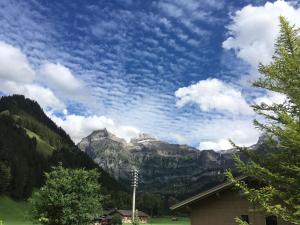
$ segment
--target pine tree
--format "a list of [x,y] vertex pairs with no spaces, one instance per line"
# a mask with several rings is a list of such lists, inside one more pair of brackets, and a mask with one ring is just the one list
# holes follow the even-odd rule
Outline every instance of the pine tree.
[[0,161],[0,194],[5,194],[5,193],[7,190],[10,184],[11,178],[11,171],[9,166],[4,163],[5,162]]
[[285,95],[286,99],[284,103],[268,105],[264,103],[253,106],[253,109],[264,118],[263,122],[253,121],[257,128],[261,129],[266,136],[266,140],[263,146],[263,151],[259,152],[252,151],[246,148],[238,147],[239,151],[247,156],[249,161],[243,163],[237,155],[235,158],[236,165],[240,172],[249,177],[259,181],[259,186],[254,188],[243,181],[239,181],[233,177],[231,173],[227,171],[227,176],[235,185],[238,189],[242,190],[249,201],[259,207],[264,213],[274,215],[283,220],[295,224],[300,224],[300,29],[290,25],[284,17],[280,17],[280,34],[275,45],[275,51],[272,62],[268,65],[259,64],[259,71],[262,75],[260,79],[254,83],[254,86]]

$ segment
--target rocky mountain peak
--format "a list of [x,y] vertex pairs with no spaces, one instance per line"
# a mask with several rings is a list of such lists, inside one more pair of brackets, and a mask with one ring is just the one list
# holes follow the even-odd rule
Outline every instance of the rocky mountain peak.
[[88,138],[92,141],[100,141],[104,139],[105,139],[121,143],[125,143],[127,142],[123,139],[118,137],[112,133],[110,132],[105,128],[104,129],[96,130],[91,133],[87,138]]
[[135,144],[138,143],[146,143],[156,141],[160,141],[153,136],[149,134],[144,133],[140,133],[138,137],[131,139],[131,141],[130,142]]
[[110,134],[106,128],[102,129],[101,129],[93,131],[89,136],[94,136],[103,137],[105,138],[110,136]]
[[[150,191],[164,193],[186,193],[190,191],[195,191],[218,180],[223,178],[220,172],[233,166],[233,162],[230,154],[221,154],[212,150],[200,151],[192,147],[185,145],[173,144],[162,141],[148,134],[142,133],[137,137],[133,139],[128,143],[112,134],[105,129],[101,130],[95,131],[92,134],[82,140],[77,146],[86,153],[107,172],[113,176],[119,181],[125,185],[129,185],[131,177],[130,172],[133,166],[137,166],[140,171],[140,189],[144,191]],[[176,190],[171,188],[167,184],[176,184]]]

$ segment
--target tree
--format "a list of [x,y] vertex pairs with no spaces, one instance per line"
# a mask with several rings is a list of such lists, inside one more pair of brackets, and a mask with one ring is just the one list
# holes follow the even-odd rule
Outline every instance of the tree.
[[121,215],[116,213],[116,214],[113,215],[112,220],[112,225],[122,225],[122,219]]
[[33,219],[38,222],[44,225],[84,225],[91,224],[93,219],[101,213],[102,209],[101,201],[102,197],[99,182],[98,184],[99,176],[97,170],[71,169],[66,169],[59,165],[58,167],[54,167],[52,171],[45,174],[46,180],[45,185],[37,192],[33,196],[30,200],[32,208]]
[[258,152],[243,148],[238,147],[241,153],[246,155],[249,160],[244,163],[237,155],[235,158],[236,165],[241,173],[253,178],[259,182],[259,186],[254,188],[249,185],[244,181],[239,181],[233,177],[231,173],[227,171],[227,176],[234,184],[239,189],[243,191],[248,200],[257,206],[265,213],[274,215],[283,220],[295,224],[300,224],[300,34],[300,30],[294,26],[291,26],[285,18],[280,17],[280,34],[275,45],[275,51],[272,62],[268,65],[259,64],[259,72],[263,75],[260,79],[254,83],[254,86],[285,95],[286,99],[284,103],[268,105],[264,103],[252,106],[255,111],[264,118],[264,122],[254,121],[255,125],[264,132],[266,136],[266,140],[261,151]]
[[10,184],[11,176],[11,174],[10,167],[4,163],[5,162],[0,161],[0,194],[4,194],[7,190]]
[[144,192],[138,196],[138,200],[137,204],[139,208],[140,209],[148,213],[151,217],[154,215],[160,215],[163,208],[163,204],[162,197],[161,195],[147,192]]

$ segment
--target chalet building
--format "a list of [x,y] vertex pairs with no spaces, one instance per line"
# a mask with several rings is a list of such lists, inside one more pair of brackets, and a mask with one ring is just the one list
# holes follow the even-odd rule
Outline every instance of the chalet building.
[[[122,223],[131,224],[132,222],[132,211],[130,210],[117,210],[117,209],[113,211],[108,214],[112,216],[118,213],[122,218]],[[144,224],[148,222],[149,215],[141,211],[138,211],[138,214],[139,222]]]
[[[254,210],[249,201],[243,197],[243,195],[233,188],[233,184],[229,181],[205,191],[200,193],[181,202],[170,207],[170,209],[175,212],[189,212],[191,219],[191,225],[232,225],[237,224],[234,219],[238,217],[244,221],[248,222],[251,225],[287,225],[287,223],[280,221],[274,216],[267,216],[260,213]],[[245,177],[241,177],[243,178],[238,179],[245,179]]]
[[97,225],[111,225],[112,223],[112,216],[109,216],[105,215],[94,219],[94,223],[92,224]]

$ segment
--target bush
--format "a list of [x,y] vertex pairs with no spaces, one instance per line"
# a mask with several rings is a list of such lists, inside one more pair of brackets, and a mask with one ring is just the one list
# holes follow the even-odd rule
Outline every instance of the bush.
[[112,225],[122,225],[122,219],[121,215],[117,214],[115,214],[114,216],[113,214],[112,221]]

